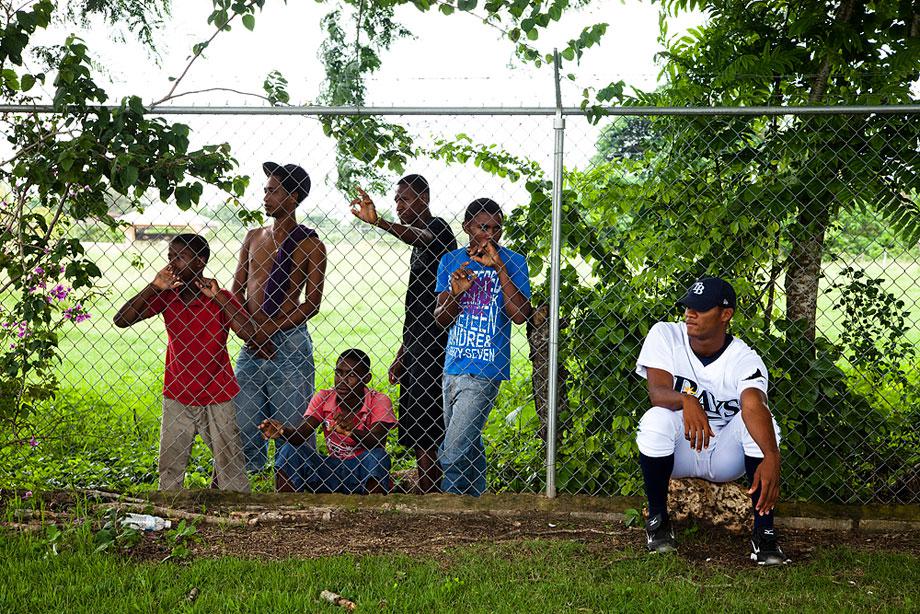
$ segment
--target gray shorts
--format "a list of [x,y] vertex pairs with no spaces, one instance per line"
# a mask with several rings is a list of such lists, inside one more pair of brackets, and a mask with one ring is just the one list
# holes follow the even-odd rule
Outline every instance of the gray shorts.
[[160,490],[177,490],[182,488],[189,457],[196,434],[201,436],[205,444],[211,449],[214,460],[213,479],[219,489],[241,492],[249,492],[250,488],[246,473],[233,401],[205,406],[186,405],[172,399],[164,398],[158,465]]

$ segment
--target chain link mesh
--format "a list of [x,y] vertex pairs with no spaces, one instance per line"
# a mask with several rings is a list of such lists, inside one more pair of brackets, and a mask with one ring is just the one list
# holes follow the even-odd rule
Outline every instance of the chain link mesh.
[[[556,477],[559,492],[599,495],[641,494],[635,435],[639,418],[650,406],[645,381],[634,373],[639,350],[653,323],[682,319],[675,303],[693,278],[720,273],[735,284],[740,300],[730,331],[760,353],[770,373],[770,406],[783,432],[783,498],[828,502],[918,502],[920,455],[917,415],[920,387],[914,353],[918,340],[917,181],[920,121],[916,114],[840,114],[830,115],[635,115],[601,119],[598,125],[570,116],[566,132],[563,216]],[[112,209],[125,214],[123,235],[97,226],[73,225],[68,229],[103,272],[94,297],[85,305],[92,318],[61,336],[60,394],[41,411],[40,446],[22,450],[3,480],[11,487],[102,486],[128,491],[156,487],[167,336],[162,317],[152,317],[121,331],[113,325],[114,314],[167,264],[167,240],[179,232],[201,233],[211,248],[204,274],[230,290],[247,230],[221,194],[208,190],[189,212],[147,197],[142,213],[114,200]],[[510,377],[496,391],[480,381],[444,383],[453,393],[449,415],[463,414],[464,428],[456,427],[459,492],[542,492],[546,486],[548,315],[552,118],[546,116],[455,114],[387,118],[405,128],[424,152],[406,163],[406,172],[423,174],[431,186],[431,214],[447,221],[461,249],[471,243],[462,223],[466,206],[479,197],[493,198],[505,212],[503,244],[524,255],[528,266],[534,312],[526,325],[510,325]],[[395,417],[402,421],[399,387],[387,376],[402,341],[411,246],[353,217],[347,198],[336,187],[336,145],[315,116],[189,115],[181,117],[199,143],[227,142],[251,181],[245,206],[261,208],[264,160],[300,163],[314,179],[310,194],[297,211],[298,220],[316,230],[328,256],[321,309],[307,324],[310,337],[286,353],[296,362],[310,352],[316,374],[306,369],[303,397],[335,387],[337,358],[349,347],[365,350],[371,362],[370,388],[393,401]],[[416,486],[416,452],[390,428],[384,458],[328,464],[329,441],[320,425],[316,457],[306,451],[295,458],[312,469],[322,463],[327,488],[346,490],[376,475],[385,486],[409,490]],[[214,470],[213,446],[227,408],[183,409],[190,421],[178,430],[203,436],[181,441],[179,456],[192,446],[183,485],[203,488]],[[789,272],[817,241],[819,270],[793,274],[816,283],[815,342],[789,318]],[[502,279],[481,274],[476,314],[494,326]],[[382,216],[396,221],[393,203],[398,173],[387,171],[368,190]],[[275,487],[271,466],[281,446],[271,443],[266,465],[249,463],[248,484],[260,491]],[[226,343],[239,375],[242,341],[231,332]],[[357,431],[368,412],[380,418],[385,410],[358,410]],[[323,424],[335,431],[335,413]]]

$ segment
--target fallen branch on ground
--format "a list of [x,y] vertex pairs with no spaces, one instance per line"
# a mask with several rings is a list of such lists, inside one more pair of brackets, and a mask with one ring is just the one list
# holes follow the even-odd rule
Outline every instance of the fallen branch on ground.
[[142,504],[149,503],[142,499],[109,492],[90,489],[74,489],[78,492],[89,497],[106,500]]
[[323,590],[320,595],[322,599],[334,605],[336,605],[351,611],[355,610],[357,606],[355,603],[345,598],[338,594],[328,590]]
[[216,516],[189,512],[161,506],[153,505],[149,503],[114,502],[110,503],[102,504],[97,507],[107,510],[127,511],[145,513],[151,513],[167,518],[173,518],[200,522],[208,524],[239,526],[246,526],[247,522],[245,519]]

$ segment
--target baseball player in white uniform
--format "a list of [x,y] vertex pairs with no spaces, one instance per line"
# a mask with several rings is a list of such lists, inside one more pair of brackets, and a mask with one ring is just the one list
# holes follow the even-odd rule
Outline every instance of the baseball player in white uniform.
[[685,309],[683,322],[659,322],[652,327],[644,343],[637,362],[637,373],[646,378],[652,407],[641,418],[636,438],[649,506],[649,516],[646,528],[648,549],[653,552],[670,552],[677,548],[667,509],[668,484],[671,478],[696,477],[715,482],[728,482],[747,474],[754,511],[751,559],[762,565],[777,565],[788,561],[778,544],[773,525],[773,508],[778,498],[780,478],[779,429],[767,405],[768,372],[761,358],[748,345],[726,332],[737,302],[732,285],[719,277],[703,277],[694,282],[678,303]]

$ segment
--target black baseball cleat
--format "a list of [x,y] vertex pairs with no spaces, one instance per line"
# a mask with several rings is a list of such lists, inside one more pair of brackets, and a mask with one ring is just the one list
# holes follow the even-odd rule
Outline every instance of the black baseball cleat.
[[773,528],[755,528],[752,535],[751,542],[751,551],[750,558],[759,565],[768,566],[787,564],[790,560],[783,552],[778,543],[776,534]]
[[676,552],[677,546],[672,527],[669,520],[662,514],[658,514],[648,519],[646,525],[647,543],[646,545],[649,552],[662,553]]

